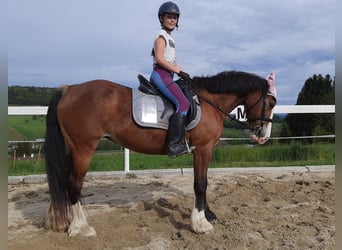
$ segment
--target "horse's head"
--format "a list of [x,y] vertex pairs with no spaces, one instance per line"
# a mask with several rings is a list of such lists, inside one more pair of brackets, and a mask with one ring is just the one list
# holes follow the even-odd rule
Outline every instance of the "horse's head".
[[249,125],[252,132],[251,137],[252,140],[260,144],[264,144],[270,138],[271,130],[272,117],[273,115],[272,110],[276,104],[277,92],[275,86],[275,73],[274,71],[266,77],[268,84],[269,88],[267,92],[262,91],[260,95],[260,92],[253,93],[246,99],[245,106],[246,114]]

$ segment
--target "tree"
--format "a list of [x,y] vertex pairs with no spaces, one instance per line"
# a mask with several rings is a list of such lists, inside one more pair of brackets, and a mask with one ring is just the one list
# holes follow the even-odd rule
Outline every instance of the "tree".
[[[335,118],[334,114],[290,114],[286,116],[284,124],[281,132],[281,136],[288,136],[290,131],[291,136],[303,136],[314,135],[335,134]],[[317,75],[315,74],[304,82],[305,83],[298,96],[296,105],[335,105],[335,78],[333,81],[328,73],[324,78],[321,74]]]
[[56,88],[39,87],[29,86],[31,87],[23,86],[9,86],[8,89],[8,104],[11,105],[36,105],[47,106],[53,93],[56,89]]

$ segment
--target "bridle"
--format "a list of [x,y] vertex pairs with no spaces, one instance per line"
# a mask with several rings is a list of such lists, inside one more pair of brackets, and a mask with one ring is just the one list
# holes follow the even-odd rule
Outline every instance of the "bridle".
[[257,101],[250,107],[244,112],[246,112],[254,108],[261,100],[261,99],[263,100],[263,104],[261,114],[261,116],[259,116],[251,118],[247,118],[248,122],[258,121],[259,120],[263,122],[273,122],[273,119],[269,118],[267,118],[265,117],[266,101],[266,97],[271,94],[270,93],[266,93],[262,95],[261,95]]
[[[266,107],[266,97],[269,95],[273,95],[269,92],[267,92],[262,94],[254,104],[244,111],[247,115],[247,112],[254,108],[261,100],[263,103],[261,114],[260,116],[249,118],[247,116],[247,122],[260,121],[260,125],[255,126],[253,130],[252,128],[252,133],[259,136],[261,135],[263,126],[264,126],[264,122],[273,122],[273,119],[265,117]],[[204,96],[198,93],[197,93],[195,85],[194,85],[192,80],[187,83],[191,86],[191,88],[194,92],[199,98],[207,103],[223,114],[227,117],[231,117],[228,115],[230,114],[225,111],[218,105]],[[232,118],[230,119],[240,123],[242,122],[238,121],[236,118]]]
[[247,118],[247,121],[250,122],[256,121],[260,121],[260,124],[255,126],[252,130],[252,133],[260,137],[262,136],[262,130],[264,126],[264,122],[273,122],[273,119],[265,117],[266,103],[266,97],[269,95],[274,96],[269,92],[267,92],[260,96],[258,100],[250,107],[245,111],[247,115],[247,111],[251,110],[252,109],[262,100],[263,102],[262,110],[261,112],[261,116],[259,116],[251,118]]

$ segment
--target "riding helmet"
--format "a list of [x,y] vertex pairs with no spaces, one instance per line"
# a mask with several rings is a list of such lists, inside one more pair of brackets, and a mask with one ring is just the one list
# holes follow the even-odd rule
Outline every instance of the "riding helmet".
[[[165,13],[172,13],[177,15],[179,20],[180,12],[179,7],[174,2],[170,1],[166,2],[164,2],[160,7],[158,13],[158,18],[161,23],[163,23],[160,21],[160,17],[163,17]],[[178,20],[176,26],[178,27]]]

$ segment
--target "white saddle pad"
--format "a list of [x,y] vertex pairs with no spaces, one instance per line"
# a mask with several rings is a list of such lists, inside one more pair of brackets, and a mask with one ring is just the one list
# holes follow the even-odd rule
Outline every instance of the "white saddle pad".
[[[174,111],[169,109],[165,113],[165,107],[163,101],[160,96],[146,94],[142,92],[137,89],[132,89],[132,100],[133,118],[136,123],[141,126],[146,127],[150,127],[163,129],[167,130],[168,128],[169,120]],[[201,117],[201,110],[199,105],[196,105],[197,113],[195,119],[186,126],[186,130],[189,130],[197,126]]]

